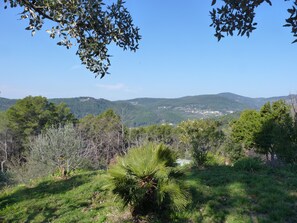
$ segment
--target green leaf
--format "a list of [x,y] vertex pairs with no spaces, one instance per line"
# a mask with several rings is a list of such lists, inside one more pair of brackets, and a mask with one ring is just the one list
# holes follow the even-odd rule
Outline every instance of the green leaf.
[[294,14],[295,13],[295,9],[289,9],[287,10],[290,14]]
[[267,3],[271,6],[272,6],[272,4],[270,0],[266,0]]

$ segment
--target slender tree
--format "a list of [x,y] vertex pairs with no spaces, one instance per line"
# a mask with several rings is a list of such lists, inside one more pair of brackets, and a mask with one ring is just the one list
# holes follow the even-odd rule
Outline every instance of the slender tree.
[[9,123],[8,122],[5,112],[0,112],[0,153],[1,171],[2,173],[5,172],[6,168],[6,164],[10,159],[13,154],[13,141],[11,131],[8,126]]

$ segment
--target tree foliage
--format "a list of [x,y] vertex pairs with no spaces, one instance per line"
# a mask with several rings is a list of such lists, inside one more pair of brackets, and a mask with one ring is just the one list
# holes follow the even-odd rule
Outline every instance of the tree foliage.
[[40,169],[40,167],[44,166],[43,173],[45,175],[56,172],[58,170],[60,175],[64,177],[64,176],[68,175],[71,171],[79,167],[82,163],[84,159],[88,156],[89,150],[83,145],[83,141],[81,136],[79,132],[74,128],[72,124],[68,124],[63,126],[49,128],[41,134],[35,137],[30,141],[29,145],[30,151],[27,163],[26,165],[34,165],[30,168]]
[[7,116],[9,123],[9,127],[13,132],[17,141],[23,146],[27,143],[30,136],[35,136],[41,133],[42,130],[49,127],[60,125],[64,125],[69,122],[75,122],[76,120],[74,116],[66,106],[65,104],[56,105],[50,102],[44,97],[39,96],[35,97],[29,96],[25,98],[17,101],[16,104],[11,107],[7,110]]
[[296,162],[297,150],[296,144],[295,123],[294,117],[291,114],[291,107],[282,99],[271,104],[270,102],[264,104],[259,112],[250,110],[242,113],[240,117],[232,126],[232,133],[231,135],[234,142],[243,144],[245,149],[251,149],[258,153],[263,154],[272,161],[276,159],[288,162]]
[[32,35],[37,31],[42,29],[45,21],[51,21],[54,25],[48,31],[50,38],[60,38],[56,45],[64,46],[69,49],[73,44],[77,44],[77,50],[76,54],[80,57],[82,64],[86,65],[87,69],[102,77],[108,73],[108,69],[110,65],[110,56],[108,53],[108,46],[113,43],[119,47],[125,50],[129,49],[135,52],[138,48],[138,43],[140,39],[139,30],[133,23],[132,17],[125,6],[125,1],[119,0],[112,3],[108,1],[98,0],[9,0],[3,0],[6,3],[5,8],[9,7],[21,7],[23,11],[19,14],[21,19],[28,19],[29,24],[26,30],[30,30]]
[[156,143],[162,143],[169,146],[177,146],[178,142],[178,134],[175,127],[171,125],[167,124],[164,124],[160,125],[152,125],[141,127],[130,128],[127,133],[127,137],[126,137],[130,148],[135,146],[138,147],[144,144],[149,142]]
[[[218,2],[222,2],[221,6],[213,9],[210,13],[212,22],[211,26],[215,28],[215,37],[219,40],[226,36],[232,36],[237,31],[237,35],[249,37],[251,33],[255,30],[257,26],[257,22],[255,22],[256,10],[259,6],[265,3],[269,4],[271,7],[272,3],[271,0],[222,0]],[[295,0],[283,0],[292,2],[292,6],[287,11],[289,15],[285,22],[284,26],[291,28],[292,33],[295,38],[297,37],[297,9],[296,11],[297,1]],[[212,0],[212,5],[217,5],[217,0]],[[293,42],[293,43],[297,42],[297,38]]]
[[219,146],[224,135],[220,128],[220,123],[216,121],[212,120],[192,120],[194,121],[188,120],[190,121],[185,121],[180,123],[178,127],[180,134],[180,141],[186,145],[190,150],[192,154],[194,163],[197,166],[201,166],[206,160],[206,156],[208,151],[215,150]]
[[261,118],[260,113],[254,110],[246,110],[241,113],[240,118],[233,123],[231,129],[232,127],[231,140],[237,143],[239,142],[242,144],[244,149],[248,149],[253,148],[255,143],[254,136],[255,132],[259,132],[259,131],[261,127]]
[[[137,51],[141,37],[139,33],[139,28],[134,25],[131,14],[125,6],[125,2],[121,0],[112,1],[96,0],[13,0],[4,0],[5,8],[10,7],[21,7],[23,11],[19,14],[21,19],[28,19],[30,25],[25,29],[31,31],[32,35],[43,28],[45,21],[49,21],[54,24],[48,31],[50,38],[59,38],[58,45],[69,48],[77,43],[77,50],[76,54],[80,57],[82,64],[86,65],[87,69],[102,77],[108,73],[108,69],[110,65],[110,56],[108,52],[108,46],[114,44],[125,50]],[[214,36],[219,40],[226,36],[232,36],[236,31],[239,36],[249,36],[257,26],[257,22],[255,22],[256,10],[259,6],[265,3],[272,5],[271,0],[220,0],[220,6],[210,11],[210,15],[212,22],[210,26],[214,27],[215,31]],[[285,22],[284,26],[290,28],[294,37],[297,37],[297,0],[284,0],[292,2],[292,6],[287,10],[289,15]],[[217,0],[211,0],[212,6],[218,5]],[[297,38],[293,42],[297,42]]]
[[293,118],[290,111],[290,106],[285,103],[285,102],[281,100],[275,102],[271,104],[267,103],[263,106],[260,112],[261,118],[261,127],[260,131],[255,133],[255,142],[257,147],[257,151],[263,154],[270,154],[272,161],[275,159],[275,156],[280,159],[285,161],[292,162],[296,159],[297,151],[293,143],[294,139]]
[[97,116],[92,115],[88,115],[81,119],[79,123],[79,128],[83,136],[84,140],[88,141],[92,148],[91,162],[93,167],[98,168],[107,166],[111,160],[116,154],[120,154],[124,152],[126,148],[124,140],[124,127],[119,116],[112,110],[108,110]]
[[227,158],[225,161],[225,164],[230,164],[230,160],[232,162],[234,162],[244,157],[245,157],[244,150],[244,149],[241,143],[236,142],[230,137],[226,137],[226,138],[223,143],[221,149],[221,154],[222,152],[223,156]]

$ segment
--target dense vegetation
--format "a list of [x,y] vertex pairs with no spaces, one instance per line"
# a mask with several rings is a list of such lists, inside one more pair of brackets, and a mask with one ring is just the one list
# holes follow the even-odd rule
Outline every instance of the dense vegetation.
[[[282,100],[264,104],[260,110],[246,110],[236,119],[213,120],[209,119],[184,121],[174,125],[167,124],[130,128],[124,125],[120,116],[112,110],[107,110],[99,115],[88,115],[78,120],[64,104],[55,104],[42,97],[30,97],[18,101],[5,112],[0,113],[0,138],[1,184],[2,190],[0,204],[1,221],[72,222],[78,221],[117,222],[207,222],[293,222],[297,220],[296,205],[297,125],[295,104],[293,100],[288,104]],[[11,188],[13,184],[20,185]]]

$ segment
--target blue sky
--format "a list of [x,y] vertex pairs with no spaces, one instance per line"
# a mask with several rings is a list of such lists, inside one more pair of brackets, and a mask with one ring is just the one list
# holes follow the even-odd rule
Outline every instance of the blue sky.
[[101,79],[97,78],[80,64],[80,60],[75,54],[75,48],[68,50],[62,47],[57,46],[55,40],[50,39],[45,31],[48,27],[46,23],[43,30],[36,33],[34,37],[25,29],[28,21],[20,21],[17,14],[21,10],[11,9],[4,10],[0,3],[0,24],[1,28],[0,43],[0,97],[13,98],[22,98],[28,95],[40,95],[50,98],[88,96],[113,100],[129,99],[140,97],[161,97],[172,98],[190,95],[213,94],[224,92],[230,92],[251,97],[265,97],[285,95],[292,93],[297,93],[297,76],[296,61],[297,55],[297,44],[291,44],[293,38],[289,29],[282,26],[287,15],[286,9],[292,4],[278,0],[273,1],[273,8],[266,5],[261,6],[257,11],[258,28],[250,38],[228,37],[219,42],[213,37],[214,30],[208,25],[211,23],[209,15],[211,1],[191,0],[184,1],[168,0],[127,0],[127,6],[134,19],[134,23],[140,27],[142,38],[139,50],[135,53],[122,50],[114,47],[110,47],[112,65],[110,70],[111,74]]

